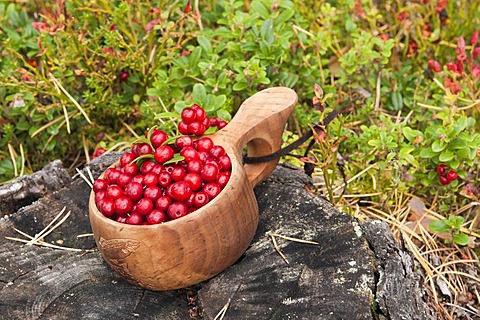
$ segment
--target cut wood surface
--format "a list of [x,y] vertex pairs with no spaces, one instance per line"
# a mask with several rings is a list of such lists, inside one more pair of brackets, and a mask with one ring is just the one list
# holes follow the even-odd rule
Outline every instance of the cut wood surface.
[[[190,319],[214,319],[223,310],[225,319],[435,319],[422,300],[422,289],[414,271],[412,259],[397,243],[384,223],[375,222],[359,223],[353,218],[334,209],[328,201],[307,191],[310,181],[301,171],[278,166],[268,179],[256,187],[255,192],[260,212],[259,226],[251,245],[237,262],[214,278],[190,288],[168,291],[151,291],[128,283],[109,267],[98,251],[92,236],[77,236],[91,233],[88,215],[89,186],[77,175],[60,190],[45,195],[35,202],[0,220],[0,319]],[[77,252],[24,244],[4,237],[28,238],[16,232],[14,227],[32,236],[44,229],[61,211],[68,218],[44,238],[45,242],[65,247],[81,249]],[[90,166],[95,178],[117,159],[119,155],[106,155],[92,161]],[[305,243],[298,240],[312,241],[316,243]]]

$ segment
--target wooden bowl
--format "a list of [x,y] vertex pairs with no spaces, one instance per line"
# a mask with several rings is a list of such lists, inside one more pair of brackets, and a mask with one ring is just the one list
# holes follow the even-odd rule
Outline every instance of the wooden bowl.
[[157,225],[130,225],[117,222],[106,217],[96,208],[93,190],[89,200],[89,216],[96,243],[103,257],[112,268],[131,283],[153,290],[170,290],[189,286],[211,278],[232,265],[246,250],[252,240],[258,225],[258,207],[253,188],[273,171],[279,160],[258,164],[242,165],[242,151],[246,145],[248,156],[259,156],[272,153],[281,147],[284,127],[297,101],[297,95],[292,89],[277,87],[264,90],[252,96],[244,102],[235,116],[226,127],[210,136],[215,143],[224,147],[232,162],[232,172],[229,182],[219,195],[202,208],[182,218]]

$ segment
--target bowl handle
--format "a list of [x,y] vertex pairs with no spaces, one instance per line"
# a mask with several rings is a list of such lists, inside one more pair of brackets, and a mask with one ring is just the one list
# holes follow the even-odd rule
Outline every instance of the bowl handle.
[[[243,150],[246,145],[247,149],[247,156],[252,157],[264,156],[275,152],[281,148],[283,142],[282,135],[289,117],[297,102],[298,98],[297,94],[292,89],[284,87],[274,87],[260,91],[244,101],[230,123],[217,133],[221,136],[221,140],[233,146],[238,155],[242,155]],[[280,159],[276,159],[266,162],[251,164],[245,164],[244,167],[248,178],[253,187],[268,177],[275,168]]]

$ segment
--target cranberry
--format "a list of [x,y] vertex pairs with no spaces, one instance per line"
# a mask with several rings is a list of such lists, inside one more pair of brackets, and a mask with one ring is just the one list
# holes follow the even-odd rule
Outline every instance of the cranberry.
[[154,157],[157,162],[157,163],[162,164],[170,160],[174,157],[174,153],[173,148],[167,145],[165,145],[157,148],[154,153]]
[[115,213],[115,205],[114,200],[106,198],[105,198],[98,203],[97,206],[99,210],[104,216],[109,217],[113,216]]
[[187,173],[184,178],[183,181],[187,182],[192,190],[195,191],[199,190],[202,186],[202,181],[201,176],[197,173]]
[[109,168],[105,171],[104,178],[111,184],[116,183],[116,181],[121,172],[121,171],[115,168]]
[[441,164],[437,166],[437,171],[439,175],[444,175],[446,172],[447,166],[445,164]]
[[185,201],[191,196],[192,192],[192,190],[190,186],[187,182],[183,181],[179,181],[170,185],[167,189],[167,195],[168,195],[172,198],[177,201]]
[[109,185],[107,188],[107,197],[110,199],[114,200],[124,195],[123,189],[120,186],[116,185]]
[[215,118],[210,118],[210,126],[215,127],[219,126],[218,125],[218,123],[220,119],[218,118],[217,118],[213,117]]
[[458,175],[456,171],[450,170],[452,171],[449,171],[446,175],[447,180],[450,182],[457,179],[458,177]]
[[182,202],[175,202],[168,208],[167,213],[168,215],[172,220],[177,219],[184,216],[188,214],[188,208],[186,204]]
[[158,183],[161,187],[166,188],[172,184],[172,179],[171,174],[166,171],[163,171],[158,177]]
[[150,186],[144,189],[144,197],[149,198],[153,201],[155,201],[162,195],[162,191],[159,187],[155,186]]
[[450,182],[447,178],[446,176],[439,176],[439,182],[443,185],[448,185]]
[[228,123],[224,120],[219,120],[219,121],[217,126],[219,130],[224,128]]
[[107,197],[106,192],[106,190],[101,190],[95,193],[95,202],[97,205],[101,202],[100,201]]
[[209,198],[208,194],[206,192],[200,191],[195,194],[194,199],[193,201],[195,206],[198,208],[202,207],[208,203],[210,199]]
[[140,173],[144,175],[152,170],[155,165],[155,162],[149,160],[142,163],[139,169]]
[[130,212],[131,212],[133,208],[133,204],[131,199],[129,197],[125,196],[120,196],[122,197],[117,198],[114,203],[115,208],[115,212],[120,215],[125,215]]
[[167,217],[164,211],[163,211],[159,209],[153,209],[146,217],[147,223],[150,224],[157,224],[161,223],[165,221]]
[[190,134],[188,127],[188,124],[183,121],[181,121],[178,125],[178,130],[181,134],[186,135]]
[[193,160],[199,160],[199,156],[197,150],[196,150],[192,147],[185,147],[180,151],[180,155],[184,157],[187,163]]
[[124,194],[131,199],[135,201],[140,199],[143,195],[143,189],[142,184],[133,181],[129,183],[125,188]]
[[92,160],[104,154],[107,151],[103,148],[96,148],[92,156]]
[[211,138],[207,137],[203,137],[198,140],[197,141],[197,150],[200,151],[204,151],[208,152],[214,145],[214,144]]
[[133,154],[137,156],[141,155],[140,153],[140,149],[141,145],[138,143],[134,143],[131,150]]
[[123,173],[127,174],[128,175],[133,176],[137,174],[138,170],[138,165],[135,163],[131,163],[126,165],[122,168]]
[[151,212],[154,207],[152,200],[148,198],[141,198],[137,203],[135,207],[137,212],[143,215],[146,215]]
[[182,167],[180,167],[178,166],[174,168],[171,174],[172,179],[175,181],[179,181],[183,180],[186,174],[186,170]]
[[203,190],[209,197],[211,199],[215,198],[221,191],[221,190],[220,186],[216,183],[208,183],[204,185]]
[[125,82],[127,81],[129,77],[129,73],[126,71],[122,71],[120,75],[120,82]]
[[212,147],[209,152],[210,155],[215,158],[219,158],[221,156],[225,154],[225,151],[223,147],[219,145],[216,145]]
[[209,153],[204,151],[199,151],[198,153],[200,161],[202,161],[202,163],[205,163],[210,157]]
[[219,167],[211,163],[208,163],[204,165],[201,171],[200,175],[203,181],[208,182],[212,182],[216,181],[219,173]]
[[173,203],[172,198],[166,195],[162,195],[164,196],[161,196],[156,200],[155,205],[156,208],[166,212],[169,206]]
[[142,155],[151,154],[153,151],[152,147],[149,144],[145,143],[141,143],[140,142],[138,151],[139,155]]
[[176,139],[175,143],[175,147],[179,148],[178,149],[178,150],[182,150],[184,147],[193,146],[193,141],[192,137],[188,136],[184,135],[186,136],[181,136]]
[[93,184],[93,191],[96,192],[100,191],[101,190],[106,190],[108,186],[108,182],[106,180],[102,179],[96,179]]
[[159,164],[155,164],[150,171],[150,172],[155,174],[158,175],[163,171],[164,171],[164,169],[163,165]]
[[136,175],[132,178],[132,182],[136,182],[142,185],[143,185],[143,183],[144,175],[140,174],[137,175]]
[[164,142],[168,140],[168,135],[162,130],[154,129],[154,131],[151,136],[150,138],[150,142],[151,142],[153,147],[156,148],[160,147]]
[[193,109],[194,113],[195,121],[202,123],[206,117],[206,113],[204,109],[202,108],[195,108],[197,109]]
[[136,212],[132,212],[126,219],[125,223],[132,225],[141,225],[143,222],[143,217],[140,213]]
[[211,124],[210,126],[210,119],[207,117],[205,117],[203,121],[202,122],[202,123],[205,127],[206,130],[210,128]]
[[187,107],[182,110],[181,115],[182,121],[187,124],[189,124],[194,121],[196,120],[196,111],[191,108]]

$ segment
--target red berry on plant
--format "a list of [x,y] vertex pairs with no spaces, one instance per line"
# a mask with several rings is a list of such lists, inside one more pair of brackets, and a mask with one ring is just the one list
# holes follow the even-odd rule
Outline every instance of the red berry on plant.
[[129,73],[126,71],[122,71],[120,75],[120,82],[125,82],[127,81],[129,77]]
[[133,154],[133,152],[125,152],[120,158],[120,166],[123,167],[124,167],[129,164],[136,159],[136,155]]
[[149,144],[145,143],[140,143],[137,151],[139,156],[142,155],[151,154],[153,151],[152,147]]
[[439,182],[443,185],[448,185],[450,182],[447,178],[446,176],[439,176]]
[[146,174],[151,171],[156,164],[152,161],[146,161],[142,163],[139,169],[141,174],[145,175]]
[[193,146],[193,141],[192,137],[188,136],[189,135],[185,135],[177,138],[175,142],[175,147],[179,150],[181,150],[186,147]]
[[187,163],[193,160],[199,160],[199,156],[197,150],[194,149],[196,148],[190,147],[185,147],[180,151],[180,155],[184,157]]
[[131,176],[135,176],[137,174],[138,170],[138,165],[135,163],[131,163],[126,165],[122,168],[123,173],[124,173]]
[[195,111],[191,108],[187,107],[182,110],[181,115],[182,121],[187,125],[196,120],[196,118],[195,120],[196,115]]
[[447,180],[450,182],[457,179],[458,177],[458,175],[456,171],[450,170],[452,171],[449,171],[446,175]]
[[154,129],[154,131],[151,136],[150,138],[150,142],[151,142],[153,147],[156,148],[160,147],[164,142],[168,140],[168,135],[162,130]]
[[441,164],[437,166],[437,173],[440,175],[444,175],[446,172],[447,166],[445,164]]
[[188,124],[183,121],[181,121],[178,125],[178,130],[181,134],[185,135],[189,135],[190,133],[188,128]]
[[198,121],[194,121],[188,125],[188,131],[189,133],[197,136],[201,136],[205,133],[206,129],[205,125]]
[[157,162],[157,163],[162,164],[170,160],[174,157],[174,153],[173,148],[167,145],[165,145],[157,148],[154,153],[154,157]]
[[224,128],[228,123],[227,121],[223,120],[219,120],[217,127],[219,130]]

